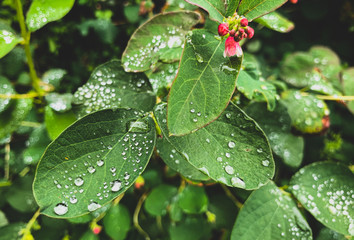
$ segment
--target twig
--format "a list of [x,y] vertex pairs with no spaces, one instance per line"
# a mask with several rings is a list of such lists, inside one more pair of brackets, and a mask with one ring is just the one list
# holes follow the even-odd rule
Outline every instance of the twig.
[[26,238],[28,237],[26,236],[31,234],[31,229],[36,220],[40,214],[40,209],[38,209],[30,220],[27,224],[25,229],[21,230],[21,234],[24,236],[22,236],[22,240],[25,240],[29,238]]
[[220,184],[223,189],[228,197],[230,198],[239,209],[241,209],[243,205],[231,192],[224,184]]
[[133,218],[133,222],[135,227],[138,231],[140,234],[144,236],[146,240],[150,240],[150,238],[148,234],[143,230],[139,224],[138,219],[139,213],[143,203],[145,200],[148,194],[146,193],[144,193],[140,198],[137,204],[136,208],[134,212]]
[[5,160],[4,173],[4,177],[7,181],[9,180],[10,164],[9,166],[10,156],[10,144],[8,143],[6,143],[5,148],[5,157],[4,161]]

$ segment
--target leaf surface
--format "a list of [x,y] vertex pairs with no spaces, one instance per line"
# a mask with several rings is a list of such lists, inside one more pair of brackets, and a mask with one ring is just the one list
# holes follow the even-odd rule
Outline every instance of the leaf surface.
[[0,58],[4,57],[4,56],[12,50],[21,40],[21,38],[17,37],[13,32],[3,29],[1,30],[0,31]]
[[145,202],[144,206],[146,211],[153,216],[162,216],[166,215],[167,211],[167,208],[170,203],[175,195],[177,195],[178,191],[176,187],[171,185],[162,184],[157,187],[153,189],[146,199]]
[[34,194],[43,214],[53,217],[64,218],[77,217],[100,208],[128,189],[145,168],[153,151],[156,135],[153,120],[149,117],[145,117],[139,112],[134,110],[122,109],[113,110],[107,109],[90,114],[77,121],[69,127],[56,139],[49,145],[38,165],[33,186]]
[[[0,76],[0,86],[1,86],[0,90],[0,94],[8,94],[10,95],[15,93],[15,91],[8,79],[2,76]],[[10,104],[11,103],[11,99],[9,98],[0,98],[0,113],[7,109],[7,108]]]
[[105,232],[113,239],[116,240],[122,240],[126,239],[127,234],[130,229],[131,221],[131,217],[129,211],[127,207],[120,203],[121,204],[111,206],[109,210],[103,219],[103,223]]
[[222,22],[225,15],[226,9],[226,7],[224,1],[220,0],[185,0],[189,3],[199,7],[203,9],[209,13],[209,15],[210,19],[211,19],[218,22]]
[[193,30],[186,38],[185,48],[182,57],[178,74],[172,85],[169,95],[168,104],[168,114],[167,119],[169,132],[173,135],[182,135],[190,133],[203,127],[216,119],[227,106],[234,91],[239,70],[241,66],[242,57],[223,58],[224,42],[215,39],[213,34],[203,30]]
[[259,18],[255,19],[255,23],[256,22],[272,30],[277,31],[282,33],[286,33],[294,29],[295,26],[293,22],[289,20],[279,13],[275,11],[273,12],[271,12]]
[[238,13],[239,15],[243,15],[249,20],[247,21],[251,21],[268,13],[273,11],[278,8],[286,2],[286,0],[242,0],[238,9]]

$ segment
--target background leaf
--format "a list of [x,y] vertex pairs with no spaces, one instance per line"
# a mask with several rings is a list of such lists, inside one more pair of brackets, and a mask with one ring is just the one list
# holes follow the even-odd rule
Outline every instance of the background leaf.
[[122,56],[122,61],[125,71],[130,72],[139,72],[154,69],[158,61],[167,62],[173,62],[179,60],[182,52],[184,39],[185,35],[194,25],[198,23],[200,19],[200,15],[194,12],[188,11],[180,11],[176,12],[171,12],[159,14],[153,17],[138,28],[131,37],[125,50]]
[[62,113],[55,112],[53,109],[48,106],[46,106],[44,116],[45,114],[45,123],[47,130],[49,136],[51,140],[53,140],[59,136],[61,132],[70,125],[76,121],[76,117],[74,113],[71,111],[69,111]]
[[79,120],[66,129],[59,137],[50,144],[38,165],[33,187],[35,197],[43,214],[53,217],[62,218],[76,217],[93,211],[108,203],[131,186],[147,165],[155,145],[156,134],[153,120],[149,117],[143,117],[141,113],[134,110],[118,109],[116,110],[103,110],[89,115]]
[[1,30],[0,31],[0,58],[4,57],[4,56],[12,50],[22,39],[16,36],[13,32],[3,29]]
[[259,18],[255,19],[255,23],[256,22],[272,30],[277,31],[282,33],[286,33],[294,29],[295,26],[293,22],[289,20],[279,13],[275,11],[273,12],[271,12]]
[[186,158],[188,162],[214,180],[230,186],[248,189],[255,189],[266,183],[274,174],[274,163],[268,141],[262,131],[255,122],[251,119],[240,109],[231,103],[222,115],[215,121],[209,125],[191,134],[183,136],[169,136],[166,124],[166,104],[161,104],[156,107],[154,112],[159,125],[165,138]]
[[329,228],[345,235],[354,235],[354,207],[353,203],[354,185],[354,175],[350,170],[341,164],[329,162],[317,162],[300,169],[292,178],[290,184],[291,191],[304,207],[320,222]]
[[174,81],[169,94],[168,105],[168,128],[171,135],[184,135],[203,127],[216,119],[226,107],[234,91],[239,70],[241,66],[242,57],[223,58],[224,42],[215,39],[214,35],[204,30],[193,30],[186,38],[185,48],[182,57],[178,74]]
[[168,206],[171,202],[174,196],[177,195],[178,189],[174,186],[163,184],[162,184],[152,190],[147,197],[144,204],[145,209],[150,215],[155,216],[162,216],[166,215]]
[[62,18],[70,11],[74,4],[75,0],[59,0],[61,1],[53,0],[33,0],[31,5],[27,13],[26,18],[26,22],[28,29],[32,32],[36,31],[48,23],[54,21],[58,20]]
[[104,230],[112,239],[117,240],[121,240],[126,239],[127,234],[130,229],[131,223],[131,217],[128,208],[120,203],[116,205],[111,206],[109,210],[103,219],[103,224]]
[[278,8],[286,2],[286,0],[242,0],[239,6],[238,11],[238,15],[243,15],[249,20],[247,21],[251,21],[268,13],[273,11]]
[[185,0],[189,3],[199,7],[203,9],[209,13],[209,18],[213,20],[218,22],[222,22],[225,15],[226,10],[225,12],[226,7],[224,1],[222,0]]
[[[354,66],[343,71],[342,76],[342,80],[343,90],[345,94],[345,95],[352,96],[354,95]],[[351,112],[354,113],[354,101],[349,101],[347,104],[348,107]]]
[[303,239],[312,240],[312,234],[311,229],[297,207],[295,202],[287,195],[282,192],[273,182],[269,182],[268,184],[253,192],[249,197],[242,208],[239,213],[232,231],[231,240],[248,240],[261,239],[265,240],[284,239],[288,239],[301,240]]
[[[15,93],[15,91],[8,79],[2,76],[0,76],[0,83],[1,87],[0,90],[0,94],[8,94],[10,95]],[[0,98],[0,113],[7,109],[7,108],[10,104],[11,100],[10,98]]]
[[179,206],[185,213],[190,214],[199,214],[207,211],[208,203],[208,196],[207,196],[204,188],[202,187],[191,185],[187,185],[179,195],[178,204]]

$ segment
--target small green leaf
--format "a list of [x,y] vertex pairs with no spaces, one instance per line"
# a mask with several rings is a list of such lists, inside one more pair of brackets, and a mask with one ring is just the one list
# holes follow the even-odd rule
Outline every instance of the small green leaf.
[[232,227],[235,221],[238,211],[238,209],[230,198],[226,198],[225,195],[217,194],[211,194],[209,197],[209,203],[208,210],[214,214],[215,214],[216,218],[215,219],[215,228],[220,229],[220,228],[229,230],[233,228]]
[[286,33],[294,29],[295,26],[294,23],[289,20],[279,13],[275,11],[273,12],[271,12],[259,18],[255,19],[255,23],[256,22],[272,30],[277,31],[282,33]]
[[[0,76],[0,86],[1,86],[0,90],[0,94],[6,94],[10,95],[15,93],[15,91],[12,86],[8,79],[2,76]],[[7,108],[10,104],[11,100],[10,98],[0,98],[0,113],[7,109]]]
[[198,214],[202,213],[206,211],[208,206],[208,196],[207,196],[204,188],[192,185],[187,185],[179,195],[178,203],[180,208],[186,213],[189,214]]
[[33,32],[39,29],[48,23],[58,20],[62,18],[70,11],[74,4],[75,0],[59,0],[61,1],[53,0],[33,0],[31,5],[27,13],[26,18],[26,23],[29,31]]
[[246,108],[246,113],[251,117],[257,121],[257,122],[264,131],[268,138],[272,149],[274,153],[282,159],[285,164],[289,166],[294,168],[299,167],[302,162],[304,146],[304,141],[302,137],[298,136],[294,136],[291,132],[291,119],[287,111],[287,109],[283,104],[279,103],[273,112],[267,111],[265,105],[261,103],[253,103]]
[[81,117],[89,113],[102,109],[125,107],[133,108],[145,111],[151,111],[156,102],[155,97],[152,93],[152,89],[146,76],[142,73],[126,73],[121,65],[120,60],[112,60],[97,67],[92,73],[87,83],[81,87],[74,93],[73,104],[79,106],[74,106],[74,111]]
[[199,240],[210,239],[211,235],[211,228],[206,219],[201,216],[188,216],[187,218],[180,222],[176,224],[170,224],[168,231],[171,240]]
[[278,8],[286,2],[288,0],[242,0],[239,6],[238,11],[238,15],[243,15],[249,20],[247,21],[251,21],[268,13],[273,11]]
[[32,100],[30,99],[18,99],[14,101],[13,101],[6,110],[0,113],[0,139],[4,138],[5,137],[13,132],[18,128],[20,124],[25,118],[31,109],[32,107]]
[[121,240],[126,239],[127,234],[130,229],[131,223],[131,217],[129,211],[125,206],[120,203],[116,205],[111,206],[109,210],[103,219],[103,224],[105,232],[114,240]]
[[0,228],[0,240],[7,240],[11,239],[12,240],[20,240],[19,232],[26,227],[26,224],[21,222],[16,222],[18,223],[12,223],[4,227]]
[[67,72],[66,70],[62,69],[50,69],[44,73],[42,77],[42,81],[47,84],[49,84],[57,88],[60,86],[60,83]]
[[168,206],[171,202],[173,198],[177,193],[178,191],[176,187],[169,185],[162,184],[157,187],[153,189],[146,199],[144,206],[146,211],[151,215],[154,216],[162,216],[166,215]]
[[321,132],[323,128],[323,124],[322,119],[329,115],[329,110],[326,104],[323,100],[318,99],[313,95],[302,95],[300,91],[289,90],[282,93],[282,102],[287,106],[289,114],[292,120],[292,126],[298,130],[304,133],[316,133]]
[[85,116],[70,126],[51,143],[44,154],[38,165],[33,186],[34,194],[43,214],[53,217],[64,218],[77,217],[93,211],[106,204],[128,189],[145,168],[154,149],[156,134],[153,120],[149,117],[145,117],[139,112],[135,110],[121,109],[111,110],[107,109]]
[[45,98],[50,108],[57,112],[63,113],[64,112],[71,110],[72,107],[71,106],[73,95],[70,93],[61,94],[55,93],[51,93],[47,95],[46,96]]
[[17,37],[13,32],[3,29],[1,30],[0,31],[0,58],[4,57],[4,56],[12,50],[18,43],[22,41],[22,39]]
[[354,184],[354,175],[348,168],[338,163],[326,162],[317,162],[300,169],[292,178],[290,182],[290,189],[295,196],[300,202],[316,219],[327,227],[345,235],[349,235],[354,236],[354,208],[353,204]]
[[[354,67],[352,67],[347,69],[342,72],[342,80],[343,90],[345,94],[345,95],[352,96],[354,95]],[[354,101],[349,101],[347,104],[348,109],[354,114]]]
[[316,238],[316,240],[347,240],[347,238],[343,235],[339,233],[328,228],[322,228],[319,232]]
[[183,44],[185,35],[194,25],[198,23],[200,19],[200,15],[194,12],[188,11],[179,11],[177,12],[171,12],[159,14],[153,17],[138,28],[131,37],[125,50],[122,57],[122,61],[125,71],[130,72],[139,72],[154,69],[156,64],[158,61],[169,62],[173,62],[179,60],[183,49]]
[[184,135],[195,131],[205,126],[216,119],[226,107],[230,100],[236,86],[236,82],[240,67],[241,67],[242,57],[223,58],[224,42],[215,39],[213,34],[205,30],[193,30],[186,38],[185,49],[182,57],[178,74],[170,90],[168,102],[168,128],[171,135]]
[[47,130],[49,136],[51,140],[53,140],[59,136],[61,132],[62,132],[70,125],[76,121],[76,117],[74,113],[72,111],[68,111],[63,113],[59,113],[52,110],[49,106],[45,106],[45,123]]
[[0,228],[4,227],[4,226],[8,225],[9,222],[8,221],[4,213],[2,212],[4,211],[0,211]]
[[213,20],[218,22],[222,22],[225,15],[226,10],[225,7],[226,7],[224,1],[220,0],[186,0],[186,2],[199,7],[203,9],[209,13],[209,18]]
[[277,94],[276,89],[274,85],[265,81],[259,81],[252,78],[247,72],[243,70],[243,71],[240,72],[237,83],[237,90],[244,94],[247,98],[251,100],[257,97],[259,98],[259,94],[262,94],[263,97],[267,103],[267,107],[270,111],[274,110],[274,109],[276,105],[276,98]]
[[175,149],[171,143],[164,138],[157,140],[157,150],[159,154],[167,166],[183,175],[183,176],[192,180],[199,181],[205,181],[209,179],[209,177],[201,172],[192,165]]
[[281,191],[273,182],[269,182],[268,184],[253,192],[249,197],[241,209],[236,220],[231,236],[231,240],[252,240],[256,239],[269,240],[279,239],[312,240],[312,232],[310,227],[292,199]]
[[166,124],[166,103],[158,105],[155,109],[155,115],[164,137],[185,157],[190,164],[216,181],[221,182],[227,185],[247,189],[256,189],[268,182],[274,175],[274,163],[269,144],[263,132],[256,123],[235,105],[231,103],[222,115],[215,121],[209,125],[191,134],[183,136],[169,136]]

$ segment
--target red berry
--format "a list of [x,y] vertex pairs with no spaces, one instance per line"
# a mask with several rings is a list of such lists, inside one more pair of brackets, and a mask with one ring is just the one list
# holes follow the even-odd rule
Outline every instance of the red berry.
[[102,228],[101,226],[97,226],[92,229],[92,230],[95,235],[97,235],[101,232]]
[[246,18],[242,18],[244,19],[241,19],[240,23],[242,27],[246,27],[248,24],[248,20]]
[[291,0],[289,1],[293,4],[295,4],[299,1],[297,0]]
[[246,31],[247,35],[247,38],[251,39],[254,35],[254,29],[250,27],[247,27]]
[[230,36],[235,36],[236,31],[234,30],[236,29],[232,29],[230,32]]
[[225,36],[229,31],[229,27],[227,23],[221,23],[218,27],[218,34],[221,36]]

